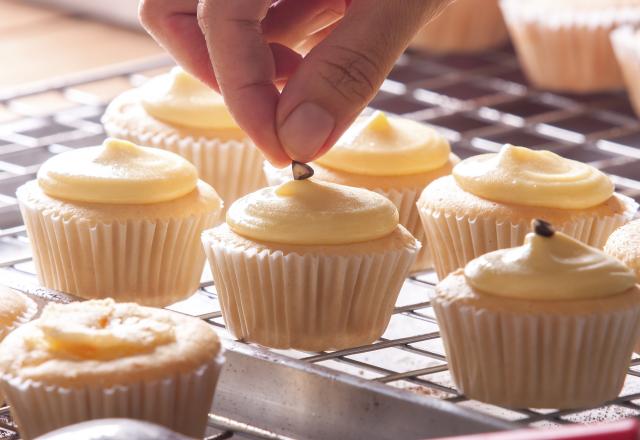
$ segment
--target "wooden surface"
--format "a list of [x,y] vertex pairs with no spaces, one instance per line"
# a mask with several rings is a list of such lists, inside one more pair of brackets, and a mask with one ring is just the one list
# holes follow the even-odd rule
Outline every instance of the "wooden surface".
[[62,12],[31,5],[18,0],[0,0],[0,90],[26,84],[96,69],[102,67],[157,56],[163,52],[150,37],[145,34],[94,21],[89,19],[71,16]]

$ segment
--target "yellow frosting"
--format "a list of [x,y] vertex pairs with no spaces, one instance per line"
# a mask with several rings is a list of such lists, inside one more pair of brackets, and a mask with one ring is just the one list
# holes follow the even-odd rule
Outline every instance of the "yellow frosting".
[[36,333],[30,343],[35,347],[41,344],[46,344],[48,351],[85,359],[96,359],[103,360],[120,358],[150,352],[159,346],[175,342],[173,323],[168,316],[150,313],[149,309],[130,303],[116,304],[111,298],[64,305],[50,304],[44,310],[38,324],[41,334]]
[[130,142],[113,139],[106,139],[102,146],[91,147],[74,150],[57,155],[45,162],[38,172],[38,182],[43,191],[49,196],[70,201],[121,204],[141,204],[162,202],[176,199],[193,191],[196,187],[198,178],[196,168],[185,159],[173,153],[159,149],[138,146]]
[[634,272],[615,258],[608,256],[598,249],[591,247],[560,232],[556,232],[551,238],[531,233],[527,235],[523,246],[491,252],[469,262],[464,270],[465,277],[469,285],[482,292],[504,297],[528,300],[575,300],[606,297],[621,293],[633,287],[636,282]]
[[572,209],[582,209],[596,206],[604,202],[612,196],[614,189],[613,183],[605,174],[593,167],[576,161],[563,158],[549,151],[537,151],[505,144],[498,154],[484,154],[468,158],[455,166],[452,173],[458,185],[466,191],[480,197],[499,202],[542,207]]
[[433,129],[416,121],[394,116],[388,116],[382,112],[378,111],[369,117],[360,117],[356,121],[326,154],[314,161],[325,167],[357,174],[377,176],[395,176],[415,174],[431,171],[444,166],[449,160],[450,149],[449,142]]
[[249,239],[285,244],[326,245],[354,243],[372,240],[383,237],[391,233],[398,226],[398,211],[390,201],[381,195],[364,189],[316,181],[309,179],[288,181],[276,187],[267,187],[245,196],[233,203],[227,213],[227,223],[234,232]]
[[187,127],[203,129],[214,129],[237,128],[238,126],[226,107],[222,96],[183,70],[179,67],[175,67],[167,74],[156,77],[145,83],[141,88],[141,102],[146,112],[157,119],[168,123]]

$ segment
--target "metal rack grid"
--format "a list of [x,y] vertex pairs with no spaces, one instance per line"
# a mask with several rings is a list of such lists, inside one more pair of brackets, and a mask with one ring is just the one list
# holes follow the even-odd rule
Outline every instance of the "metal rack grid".
[[[409,51],[400,59],[370,106],[428,123],[441,130],[451,142],[455,153],[462,157],[498,149],[505,142],[554,151],[566,157],[590,163],[610,174],[619,191],[640,201],[640,124],[623,93],[572,96],[539,91],[528,87],[511,49],[481,55],[433,57]],[[0,271],[33,281],[34,272],[27,240],[14,197],[15,189],[24,182],[35,177],[38,166],[49,157],[72,148],[98,144],[104,137],[99,121],[107,102],[121,91],[140,84],[149,77],[167,70],[170,61],[163,57],[141,65],[131,65],[57,83],[43,84],[27,90],[0,91]],[[491,416],[525,425],[544,427],[572,423],[588,423],[640,415],[640,359],[633,359],[621,397],[599,408],[583,411],[562,411],[529,409],[509,410],[469,400],[457,392],[449,374],[433,311],[428,301],[428,293],[436,281],[435,274],[428,272],[408,279],[403,288],[389,327],[381,339],[374,344],[327,353],[279,352],[315,365],[320,365],[416,393],[437,397]],[[225,331],[211,276],[206,270],[200,291],[191,299],[172,308],[198,316]],[[213,438],[283,438],[274,433],[211,416],[211,424],[222,428]],[[0,430],[12,438],[16,437],[5,409],[0,410]]]

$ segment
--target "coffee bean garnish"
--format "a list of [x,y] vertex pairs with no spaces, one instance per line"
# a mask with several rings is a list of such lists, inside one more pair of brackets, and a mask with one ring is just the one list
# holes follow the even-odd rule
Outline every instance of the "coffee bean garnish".
[[541,219],[537,219],[533,221],[533,229],[535,233],[540,236],[547,237],[552,237],[555,233],[553,226],[548,222]]
[[292,161],[292,172],[294,180],[306,180],[314,175],[314,170],[308,164],[296,161]]

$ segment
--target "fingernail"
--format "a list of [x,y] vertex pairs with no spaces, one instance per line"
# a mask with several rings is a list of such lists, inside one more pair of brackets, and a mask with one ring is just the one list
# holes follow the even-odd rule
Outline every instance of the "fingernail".
[[299,105],[285,120],[278,130],[280,140],[285,150],[292,159],[302,162],[306,162],[312,159],[315,155],[323,146],[331,134],[335,127],[335,121],[332,115],[315,103],[307,102]]

